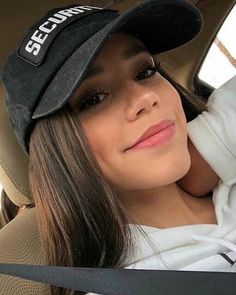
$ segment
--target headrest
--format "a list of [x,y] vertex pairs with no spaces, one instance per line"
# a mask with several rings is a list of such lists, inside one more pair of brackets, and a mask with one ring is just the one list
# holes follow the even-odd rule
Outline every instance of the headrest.
[[2,85],[0,85],[0,181],[5,191],[13,203],[21,207],[32,203],[32,197],[29,186],[28,171],[28,158],[23,152],[16,139],[11,126],[8,116],[5,104],[5,93]]

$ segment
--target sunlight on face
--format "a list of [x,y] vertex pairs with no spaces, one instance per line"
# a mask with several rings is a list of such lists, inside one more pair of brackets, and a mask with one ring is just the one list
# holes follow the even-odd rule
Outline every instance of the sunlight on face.
[[[79,110],[79,117],[97,160],[102,170],[115,186],[121,190],[135,190],[150,189],[170,184],[181,178],[188,171],[190,164],[190,159],[187,147],[187,138],[186,121],[179,95],[169,82],[159,74],[152,57],[138,39],[124,34],[119,33],[114,35],[106,45],[96,60],[90,72],[70,101],[71,105]],[[128,149],[134,144],[147,129],[164,120],[173,123],[171,127],[160,133],[150,141],[141,144],[141,148]]]

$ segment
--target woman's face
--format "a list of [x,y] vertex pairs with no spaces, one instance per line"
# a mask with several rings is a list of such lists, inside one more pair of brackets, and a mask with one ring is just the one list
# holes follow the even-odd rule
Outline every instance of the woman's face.
[[[86,78],[70,101],[71,105],[79,111],[79,117],[97,160],[103,172],[117,188],[123,191],[149,189],[163,186],[173,183],[186,174],[190,166],[190,159],[187,147],[187,136],[185,115],[182,108],[180,97],[174,87],[158,73],[153,58],[138,39],[120,33],[113,36],[106,45],[96,60]],[[144,142],[138,147],[129,149],[148,128],[161,122],[170,124],[169,128],[163,125],[166,129],[150,139],[149,142]],[[153,142],[154,146],[150,146]]]

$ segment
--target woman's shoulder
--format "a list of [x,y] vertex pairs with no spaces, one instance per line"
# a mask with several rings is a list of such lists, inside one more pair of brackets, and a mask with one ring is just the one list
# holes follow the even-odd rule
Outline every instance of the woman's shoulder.
[[209,98],[207,105],[209,111],[205,111],[192,121],[188,123],[188,135],[200,154],[220,177],[225,184],[232,184],[236,182],[236,126],[235,122],[236,110],[236,76],[214,91]]

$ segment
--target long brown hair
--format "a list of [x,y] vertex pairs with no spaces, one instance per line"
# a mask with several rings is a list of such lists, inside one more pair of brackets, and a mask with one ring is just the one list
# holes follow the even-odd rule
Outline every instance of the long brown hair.
[[[46,255],[46,261],[49,265],[66,266],[101,267],[124,267],[133,247],[128,221],[127,213],[120,202],[117,192],[109,181],[104,176],[92,152],[77,114],[70,106],[67,105],[54,114],[38,121],[31,136],[30,145],[30,167],[29,171],[31,187],[35,202],[39,226]],[[187,117],[192,118],[205,109],[205,104],[200,100],[185,90],[172,79],[162,68],[160,73],[171,82],[180,94]],[[73,294],[73,291],[52,287],[52,294]]]

